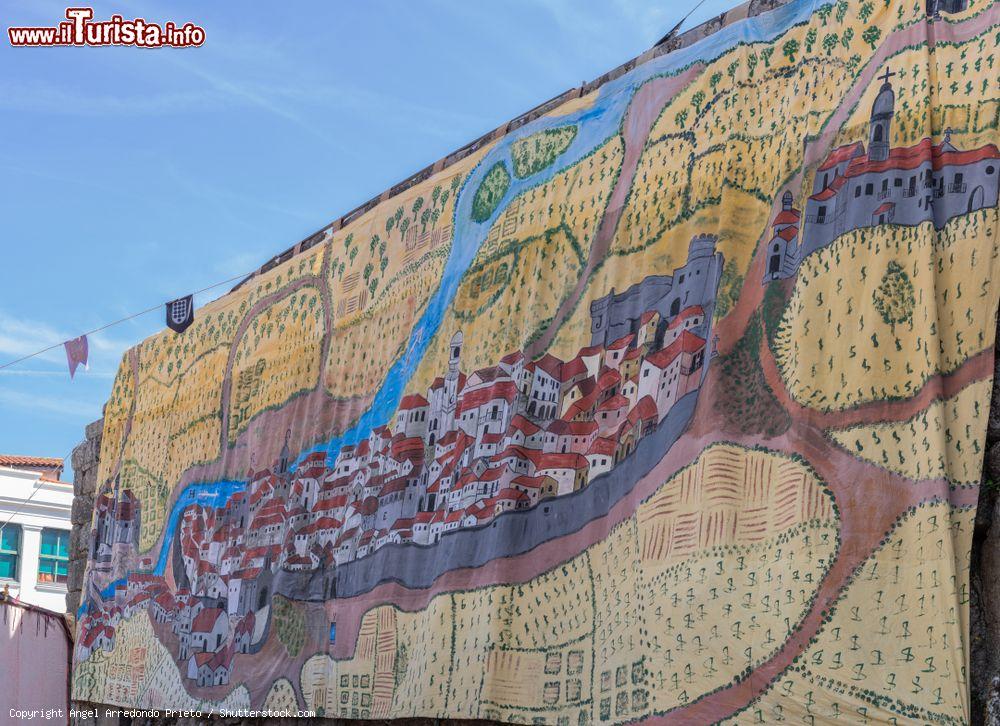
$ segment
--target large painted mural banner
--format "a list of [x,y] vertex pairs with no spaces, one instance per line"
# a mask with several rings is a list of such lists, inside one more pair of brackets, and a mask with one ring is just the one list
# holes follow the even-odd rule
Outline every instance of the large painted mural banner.
[[100,475],[75,652],[74,698],[96,702],[158,708],[286,707],[346,718],[463,717],[526,723],[618,723],[653,718],[679,723],[967,723],[968,565],[988,411],[1000,271],[998,240],[1000,3],[983,0],[795,0],[651,60],[473,152],[202,309],[184,334],[165,331],[127,351],[106,408]]

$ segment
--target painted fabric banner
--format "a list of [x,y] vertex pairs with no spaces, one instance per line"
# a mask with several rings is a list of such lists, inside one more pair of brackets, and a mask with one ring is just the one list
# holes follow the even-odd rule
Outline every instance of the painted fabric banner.
[[126,353],[106,409],[100,479],[75,656],[74,697],[94,702],[159,708],[290,708],[349,718],[428,716],[562,724],[615,723],[658,717],[677,723],[968,722],[968,558],[990,396],[998,289],[998,168],[1000,4],[983,0],[796,0],[653,59],[475,151],[205,307],[183,335],[165,330]]

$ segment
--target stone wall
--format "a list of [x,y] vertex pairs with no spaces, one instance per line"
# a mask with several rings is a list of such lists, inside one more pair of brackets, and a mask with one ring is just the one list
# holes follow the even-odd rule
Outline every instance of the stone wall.
[[85,429],[84,441],[73,450],[71,458],[74,474],[74,499],[71,515],[72,526],[66,602],[66,611],[70,614],[72,623],[81,600],[81,592],[86,564],[89,532],[94,505],[94,497],[97,485],[98,466],[103,428],[103,418],[88,425]]

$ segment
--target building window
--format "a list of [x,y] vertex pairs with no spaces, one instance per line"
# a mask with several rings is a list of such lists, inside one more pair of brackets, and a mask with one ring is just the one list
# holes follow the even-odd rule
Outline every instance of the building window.
[[21,529],[19,525],[9,523],[0,528],[0,579],[9,579],[16,580],[18,573],[18,563]]
[[42,583],[66,583],[68,574],[68,556],[70,532],[64,530],[44,529],[42,530],[38,572],[38,581]]

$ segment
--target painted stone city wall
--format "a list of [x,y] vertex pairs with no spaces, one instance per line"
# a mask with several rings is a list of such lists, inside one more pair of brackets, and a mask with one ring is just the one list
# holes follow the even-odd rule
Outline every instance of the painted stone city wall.
[[[345,718],[434,717],[614,724],[657,716],[679,723],[918,719],[958,723],[970,721],[970,639],[989,631],[989,618],[970,623],[970,600],[987,591],[969,576],[995,358],[997,242],[998,90],[993,83],[1000,5],[982,0],[930,8],[924,2],[807,2],[796,0],[639,63],[490,140],[323,232],[289,256],[202,310],[186,334],[157,334],[126,353],[105,412],[91,519],[79,608],[73,695],[80,700],[147,707],[290,707]],[[912,218],[911,175],[923,218]]]

